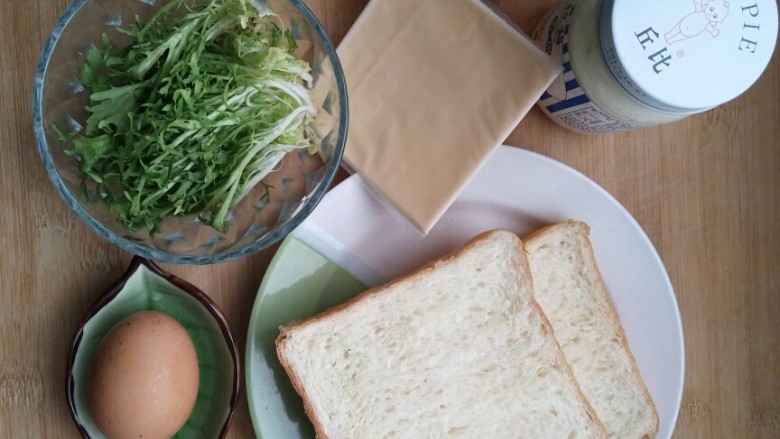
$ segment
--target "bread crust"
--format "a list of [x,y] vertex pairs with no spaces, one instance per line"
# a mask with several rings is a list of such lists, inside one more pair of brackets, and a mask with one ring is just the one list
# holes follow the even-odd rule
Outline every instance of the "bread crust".
[[533,297],[533,285],[529,263],[526,257],[527,252],[523,241],[513,232],[507,230],[497,229],[483,232],[477,235],[455,250],[439,258],[430,261],[410,273],[378,286],[371,288],[349,300],[312,317],[286,325],[280,329],[280,334],[276,340],[276,347],[277,355],[282,366],[289,376],[294,388],[303,400],[304,410],[314,426],[316,437],[320,439],[335,439],[328,437],[323,426],[317,416],[313,405],[300,379],[284,353],[284,347],[288,339],[289,332],[317,321],[330,318],[337,314],[347,312],[355,305],[374,295],[381,294],[388,289],[437,268],[441,264],[446,264],[455,259],[496,234],[506,234],[511,235],[523,257],[519,259],[523,266],[525,276],[520,276],[525,286],[531,306],[539,317],[543,330],[548,338],[556,347],[556,362],[575,390],[579,403],[585,410],[587,415],[591,421],[591,428],[594,433],[606,439],[608,437],[606,429],[580,387],[567,360],[558,342],[555,338],[552,326],[539,305]]
[[651,415],[653,419],[653,425],[651,429],[642,433],[641,437],[634,439],[650,439],[656,437],[659,429],[659,419],[655,405],[641,375],[635,358],[630,348],[624,329],[620,321],[612,300],[606,289],[601,273],[598,268],[592,244],[589,237],[591,228],[586,222],[575,220],[568,220],[543,227],[521,238],[527,247],[532,247],[536,240],[549,233],[553,233],[561,229],[574,228],[581,237],[587,244],[585,249],[588,253],[586,260],[590,265],[589,269],[594,276],[596,289],[606,305],[606,311],[610,319],[610,323],[618,337],[619,343],[625,352],[630,366],[630,371],[636,382],[647,407],[651,410]]
[[281,332],[276,341],[276,347],[277,357],[288,376],[296,392],[301,396],[303,403],[304,411],[311,422],[315,431],[315,437],[318,439],[330,439],[328,435],[325,433],[323,425],[320,423],[313,406],[307,393],[304,388],[300,378],[291,365],[284,354],[284,346],[287,340],[285,329],[281,327]]

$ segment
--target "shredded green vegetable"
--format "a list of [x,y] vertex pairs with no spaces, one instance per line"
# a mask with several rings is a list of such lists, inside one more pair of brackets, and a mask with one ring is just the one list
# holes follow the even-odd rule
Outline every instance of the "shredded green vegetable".
[[250,0],[215,0],[204,6],[188,7],[180,0],[173,0],[149,20],[121,29],[134,42],[126,48],[118,48],[104,35],[101,47],[93,46],[85,54],[80,80],[89,91],[88,119],[82,133],[70,134],[55,127],[61,138],[74,146],[66,151],[77,158],[86,190],[94,185],[94,191],[129,231],[144,229],[155,231],[162,220],[170,216],[199,215],[201,221],[222,232],[229,228],[228,212],[272,171],[286,153],[301,148],[316,152],[319,144],[308,126],[316,111],[310,97],[311,77],[309,64],[294,57],[295,40],[289,31],[280,28],[274,15],[268,12],[260,13]]

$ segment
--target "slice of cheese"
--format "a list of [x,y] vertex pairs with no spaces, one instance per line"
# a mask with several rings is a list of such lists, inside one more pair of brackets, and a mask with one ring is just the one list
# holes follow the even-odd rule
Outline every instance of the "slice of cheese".
[[370,187],[421,231],[428,232],[495,148],[501,144],[535,103],[561,68],[533,44],[527,36],[480,0],[371,0],[337,49],[346,76],[350,113],[349,131],[345,155],[346,164],[361,175]]

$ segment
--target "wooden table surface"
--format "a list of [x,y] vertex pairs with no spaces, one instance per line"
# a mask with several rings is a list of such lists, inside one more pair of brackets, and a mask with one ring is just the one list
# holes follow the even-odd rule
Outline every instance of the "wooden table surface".
[[[780,166],[780,63],[776,52],[771,64],[757,84],[741,97],[716,109],[669,125],[607,135],[580,135],[561,129],[535,107],[505,142],[545,154],[582,171],[616,197],[636,218],[660,253],[676,291],[685,330],[686,366],[684,394],[675,438],[780,438]],[[56,193],[39,161],[31,124],[31,100],[34,72],[45,37],[67,5],[67,0],[4,0],[0,23],[4,36],[0,45],[0,250],[0,438],[57,438],[78,437],[65,403],[64,375],[67,347],[77,324],[91,301],[123,272],[132,256],[102,240],[71,213]],[[211,266],[162,266],[209,292],[228,317],[242,352],[251,308],[259,284],[276,247],[237,261]],[[335,43],[339,43],[368,0],[307,0]],[[495,0],[496,5],[528,32],[556,0]],[[243,397],[229,435],[234,438],[254,437],[246,401]]]

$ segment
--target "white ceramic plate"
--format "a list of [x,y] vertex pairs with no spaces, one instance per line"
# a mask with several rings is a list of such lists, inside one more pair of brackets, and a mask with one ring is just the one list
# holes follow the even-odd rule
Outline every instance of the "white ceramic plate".
[[[288,438],[305,437],[310,433],[299,400],[289,395],[290,389],[271,349],[277,332],[275,325],[316,313],[345,297],[327,299],[328,283],[344,284],[344,275],[322,267],[333,264],[364,285],[373,286],[409,272],[430,259],[447,253],[482,231],[499,228],[511,230],[521,236],[545,225],[568,219],[582,220],[590,225],[592,242],[603,278],[625,330],[631,348],[659,414],[660,422],[659,439],[671,438],[681,401],[684,372],[684,352],[682,326],[674,292],[662,262],[652,244],[634,218],[606,191],[575,170],[544,156],[518,148],[503,146],[496,151],[467,186],[429,234],[424,235],[375,198],[359,176],[352,176],[331,191],[307,220],[290,236],[277,254],[263,281],[253,311],[247,343],[247,382],[251,413],[259,438],[272,438],[283,431]],[[292,267],[312,267],[304,273]],[[354,284],[346,283],[354,291]]]

